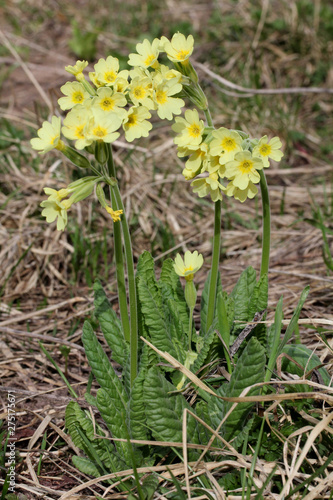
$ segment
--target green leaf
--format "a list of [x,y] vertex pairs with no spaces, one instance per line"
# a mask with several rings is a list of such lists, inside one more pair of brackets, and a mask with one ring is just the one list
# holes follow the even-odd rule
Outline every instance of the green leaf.
[[112,352],[112,358],[123,367],[129,355],[129,347],[124,337],[121,322],[112,308],[101,284],[98,280],[96,280],[93,287],[94,291],[94,298],[95,314],[98,320],[105,338]]
[[157,490],[159,483],[159,479],[158,475],[154,474],[150,474],[149,476],[145,478],[142,482],[142,490],[145,496],[145,500],[152,500],[154,496],[154,494]]
[[129,426],[132,439],[145,440],[149,440],[149,435],[146,418],[143,388],[147,371],[144,367],[139,373],[135,380],[131,390],[131,394],[128,406],[130,407],[128,412],[130,421]]
[[206,359],[210,350],[211,345],[213,342],[216,336],[215,330],[213,326],[212,325],[206,334],[205,334],[203,338],[200,339],[200,345],[201,343],[200,350],[199,349],[199,345],[197,348],[198,356],[193,365],[191,368],[191,372],[195,373],[203,366]]
[[118,394],[118,398],[122,401],[123,406],[126,408],[128,397],[123,385],[122,384],[107,356],[97,338],[89,322],[85,321],[83,328],[82,340],[89,363],[95,376],[101,387],[107,391],[112,395],[115,390]]
[[[119,394],[114,385],[112,390],[106,391],[103,389],[99,389],[97,393],[97,406],[103,419],[111,433],[112,437],[124,439],[130,438],[126,423],[126,408],[123,401],[119,396]],[[131,455],[128,443],[122,442],[115,442],[116,449],[127,465],[131,467]]]
[[282,358],[282,370],[292,374],[296,374],[302,377],[307,373],[316,368],[322,379],[322,383],[327,386],[330,386],[331,378],[326,369],[323,367],[317,368],[322,365],[322,363],[319,357],[310,349],[304,345],[300,344],[296,344],[292,345],[288,344],[283,347],[282,353],[285,353],[298,363],[301,365],[302,369],[300,368],[294,363],[289,359],[285,357]]
[[79,456],[74,455],[73,457],[72,455],[72,461],[75,467],[83,473],[94,477],[100,477],[100,472],[99,470],[93,462],[87,458]]
[[260,312],[267,309],[268,297],[268,280],[267,275],[263,275],[255,285],[252,293],[250,298],[248,314],[248,320],[252,320],[256,312]]
[[[234,320],[237,321],[247,322],[249,319],[249,309],[250,299],[256,285],[256,271],[250,266],[244,271],[243,271],[238,281],[231,294],[231,296],[234,300]],[[244,327],[241,325],[237,325],[236,328],[241,329]]]
[[[266,358],[264,349],[256,338],[252,337],[246,346],[238,360],[235,368],[231,376],[229,384],[224,384],[218,389],[217,394],[221,396],[238,397],[244,389],[252,385],[263,381]],[[248,416],[254,404],[250,402],[248,403],[238,403],[224,424],[222,431],[224,439],[229,440],[237,435],[244,428]],[[224,417],[234,403],[229,402],[212,398],[209,404],[210,415],[216,427]],[[259,388],[254,388],[246,396],[259,394]]]
[[[178,393],[175,393],[176,389],[171,383],[166,380],[163,373],[156,368],[153,368],[148,371],[144,384],[144,399],[146,410],[147,423],[155,439],[160,440],[177,442],[182,441],[182,422],[183,410],[186,408],[191,408],[182,395]],[[199,439],[195,419],[190,416],[187,420],[187,434],[189,442],[197,444]]]
[[141,306],[141,310],[144,318],[144,322],[147,327],[151,341],[158,349],[166,351],[180,361],[183,361],[178,357],[179,353],[177,351],[173,342],[173,338],[175,333],[170,323],[170,318],[165,318],[165,308],[162,307],[161,302],[161,297],[160,292],[154,284],[149,285],[140,277],[137,282],[138,286],[138,293]]
[[280,355],[284,347],[290,339],[297,325],[300,313],[303,306],[306,300],[310,290],[310,286],[306,286],[303,290],[297,306],[290,321],[283,338],[279,345],[277,352],[277,356]]

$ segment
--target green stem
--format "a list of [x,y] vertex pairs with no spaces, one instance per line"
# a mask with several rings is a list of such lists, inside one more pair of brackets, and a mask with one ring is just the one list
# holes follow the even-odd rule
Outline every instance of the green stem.
[[[138,363],[138,330],[137,307],[135,276],[131,239],[128,224],[125,213],[121,217],[121,224],[123,236],[128,279],[129,302],[130,318],[130,380],[132,386],[137,375]],[[116,209],[125,212],[118,185],[116,185],[112,190],[115,196],[115,201]],[[112,155],[112,150],[110,145],[109,152],[109,158],[108,163],[110,176],[115,178],[115,168]]]
[[207,123],[208,126],[213,127],[213,123],[211,115],[210,110],[207,108],[204,112]]
[[208,331],[214,320],[215,307],[216,295],[218,276],[219,267],[221,234],[221,210],[222,204],[220,200],[215,202],[214,236],[213,241],[213,249],[211,270],[209,286],[208,305],[206,325],[206,331]]
[[[130,326],[127,303],[127,297],[125,277],[123,255],[122,244],[121,225],[117,222],[113,222],[114,238],[114,247],[116,266],[116,275],[117,283],[120,314],[124,335],[125,340],[129,343],[130,341]],[[108,167],[109,176],[115,177],[115,171],[112,156],[112,154],[109,154]],[[111,206],[115,209],[117,205],[115,195],[113,189],[109,186]]]
[[269,269],[270,245],[270,205],[268,188],[266,178],[263,170],[260,170],[260,183],[262,199],[263,217],[263,223],[262,246],[262,257],[261,264],[260,277],[268,273]]
[[190,309],[189,326],[188,341],[189,339],[189,351],[191,351],[192,332],[193,318],[193,313],[194,309],[192,306]]

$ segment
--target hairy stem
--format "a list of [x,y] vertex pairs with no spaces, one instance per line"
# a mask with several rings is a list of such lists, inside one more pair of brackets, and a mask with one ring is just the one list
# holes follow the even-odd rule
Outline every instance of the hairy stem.
[[270,245],[270,207],[269,195],[268,188],[265,175],[263,170],[260,170],[260,183],[262,199],[263,219],[262,249],[262,256],[260,273],[260,277],[268,273],[269,269]]

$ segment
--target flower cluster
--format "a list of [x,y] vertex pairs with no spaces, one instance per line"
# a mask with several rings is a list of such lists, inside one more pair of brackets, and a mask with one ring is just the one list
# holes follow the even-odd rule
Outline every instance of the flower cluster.
[[[63,95],[58,101],[60,108],[68,112],[64,120],[61,132],[68,139],[75,142],[75,148],[80,150],[97,142],[113,143],[119,136],[121,127],[128,143],[141,137],[147,137],[152,127],[150,119],[154,110],[161,119],[173,120],[174,115],[180,115],[185,102],[179,96],[183,86],[184,77],[181,72],[159,63],[158,56],[163,51],[171,61],[185,66],[193,50],[193,36],[187,37],[177,32],[170,41],[165,37],[154,39],[152,43],[146,39],[136,45],[137,52],[129,54],[128,63],[131,69],[120,70],[119,60],[111,55],[104,59],[100,59],[94,66],[94,71],[89,73],[90,83],[85,77],[83,72],[88,63],[84,61],[77,61],[76,65],[64,68],[77,79],[65,84],[60,89]],[[39,139],[31,142],[33,148],[43,153],[57,147],[60,140],[60,123],[53,117],[51,123],[45,122],[38,132]]]
[[[222,200],[222,192],[243,202],[248,198],[253,198],[258,192],[256,185],[260,180],[259,170],[269,167],[269,158],[279,162],[284,154],[280,150],[282,145],[279,138],[275,137],[270,140],[265,136],[258,140],[250,140],[246,134],[222,127],[216,130],[206,128],[199,116],[198,110],[186,110],[184,117],[176,117],[172,128],[177,134],[174,141],[178,148],[178,157],[188,157],[183,172],[185,179],[190,180],[194,179],[191,184],[193,190],[200,198],[210,194],[212,201]],[[225,178],[230,182],[225,186],[221,184],[221,180]]]

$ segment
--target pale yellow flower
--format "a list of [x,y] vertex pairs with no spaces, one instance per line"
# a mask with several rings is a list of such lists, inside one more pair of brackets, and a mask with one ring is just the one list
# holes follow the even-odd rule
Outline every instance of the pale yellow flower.
[[141,104],[148,109],[154,109],[154,104],[152,100],[152,83],[151,79],[147,77],[145,78],[135,77],[130,84],[128,88],[129,92],[129,96],[134,105],[137,106]]
[[192,35],[190,35],[186,38],[183,34],[179,33],[175,33],[170,42],[164,35],[161,39],[161,45],[162,49],[166,52],[168,58],[173,62],[184,62],[188,60],[193,51],[194,43],[194,39]]
[[247,188],[242,190],[235,186],[232,181],[228,183],[228,184],[224,190],[225,194],[230,197],[232,196],[236,199],[243,203],[247,198],[251,199],[255,197],[258,192],[258,189],[250,180]]
[[[109,56],[105,59],[101,58],[94,66],[94,73],[90,73],[89,76],[93,83],[97,86],[108,86],[113,85],[117,77],[120,77],[122,72],[119,72],[119,60],[113,56]],[[129,72],[125,70],[126,76]]]
[[92,118],[91,109],[84,106],[77,105],[69,112],[63,122],[62,132],[65,137],[70,140],[76,140],[75,145],[76,149],[81,150],[93,143],[93,139],[88,139],[86,135],[86,129]]
[[95,114],[101,113],[99,114],[104,115],[107,113],[114,113],[118,115],[120,119],[124,119],[127,113],[125,109],[123,109],[127,104],[126,98],[123,93],[118,92],[114,92],[110,87],[105,87],[97,89],[97,97],[94,97],[92,101],[92,112]]
[[155,87],[157,85],[160,83],[164,80],[173,80],[173,79],[178,83],[182,83],[183,77],[183,75],[178,71],[174,69],[170,69],[168,66],[164,65],[161,64],[151,75],[153,79],[153,83]]
[[141,106],[138,107],[134,106],[128,110],[127,117],[123,123],[123,128],[125,132],[125,137],[128,142],[132,142],[134,139],[142,137],[148,137],[149,132],[152,128],[152,124],[147,120],[152,117],[147,107]]
[[42,216],[46,217],[46,222],[50,223],[54,222],[57,218],[57,230],[59,231],[64,230],[67,224],[67,210],[70,208],[71,204],[70,200],[64,200],[60,201],[51,197],[47,200],[42,201],[40,206],[43,207]]
[[90,94],[86,91],[82,83],[78,82],[68,82],[60,88],[61,92],[67,97],[58,98],[58,103],[61,109],[64,110],[72,109],[75,105],[79,104],[83,104],[86,99],[90,98]]
[[66,66],[65,69],[66,71],[72,74],[76,77],[82,74],[84,69],[88,66],[88,62],[86,61],[77,61],[75,65],[73,66]]
[[117,131],[121,125],[121,120],[116,114],[112,113],[112,116],[108,117],[102,117],[96,116],[92,118],[86,128],[85,135],[88,140],[105,142],[106,143],[113,143],[120,135]]
[[204,125],[203,121],[199,119],[198,111],[196,109],[192,110],[186,110],[185,114],[185,118],[181,117],[176,117],[175,122],[172,126],[172,130],[178,134],[174,139],[175,144],[182,147],[186,147],[192,145],[198,145],[201,143],[204,130]]
[[265,134],[260,140],[258,144],[253,149],[253,156],[261,158],[263,162],[264,167],[267,168],[269,167],[269,157],[275,161],[279,162],[283,156],[283,152],[279,149],[282,147],[282,143],[278,137],[273,137],[269,142],[267,137]]
[[236,153],[234,160],[226,163],[225,167],[226,169],[225,174],[228,179],[232,180],[234,185],[241,190],[243,190],[247,188],[250,182],[255,184],[260,182],[260,176],[257,170],[261,170],[263,167],[263,163],[261,159],[257,157],[253,157],[249,151],[244,151],[242,152]]
[[148,39],[144,39],[142,43],[138,43],[136,46],[137,54],[133,53],[129,54],[128,64],[132,66],[137,66],[145,68],[152,67],[157,67],[158,63],[159,48],[160,40],[155,38],[151,44]]
[[[177,155],[180,157],[189,156],[189,157],[185,164],[185,173],[183,170],[183,174],[187,180],[194,177],[199,171],[204,172],[207,168],[207,163],[210,159],[208,155],[208,144],[204,142],[197,146],[190,146],[178,149]],[[193,175],[189,176],[191,171]]]
[[172,120],[174,115],[179,115],[181,112],[181,108],[185,106],[185,103],[182,99],[173,97],[172,96],[179,93],[182,89],[182,85],[173,80],[165,80],[158,84],[155,88],[153,94],[153,100],[157,107],[157,113],[159,118],[163,119]]
[[210,195],[213,202],[220,200],[222,200],[222,196],[221,191],[223,188],[219,181],[219,177],[217,173],[210,173],[209,176],[193,180],[191,184],[193,188],[193,192],[198,194],[199,197],[204,197]]
[[191,281],[193,280],[193,275],[202,267],[203,263],[203,258],[202,254],[198,254],[198,251],[195,250],[193,253],[189,251],[185,251],[184,259],[177,253],[174,263],[174,269],[177,274],[182,277],[185,277],[186,280]]
[[242,140],[241,136],[235,131],[226,129],[228,128],[221,128],[212,132],[213,139],[210,144],[210,151],[211,155],[220,157],[220,163],[223,164],[233,160],[236,153],[242,151],[242,145],[241,147]]
[[61,119],[59,117],[53,116],[51,120],[51,123],[47,121],[44,121],[41,128],[37,131],[38,138],[34,138],[29,141],[33,149],[41,151],[40,152],[41,155],[55,148],[60,149],[62,148],[63,144],[60,140]]

